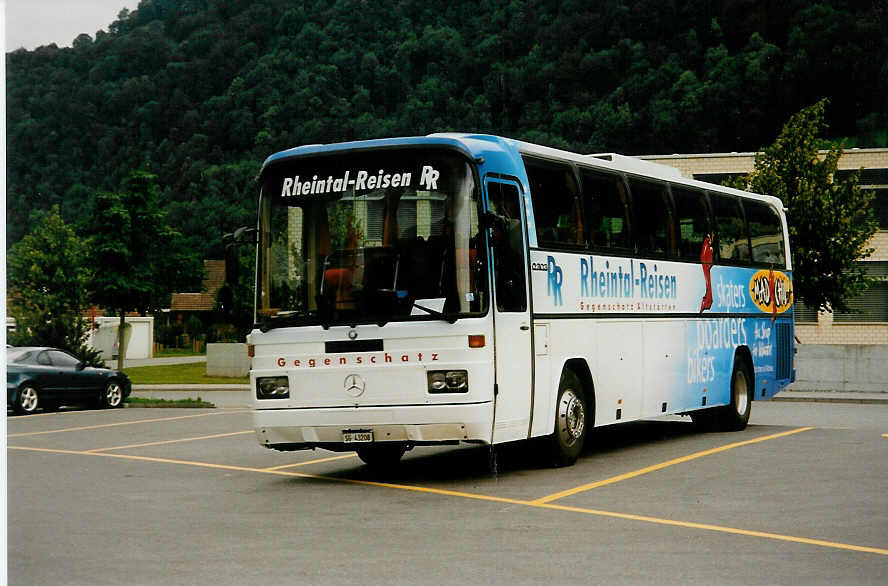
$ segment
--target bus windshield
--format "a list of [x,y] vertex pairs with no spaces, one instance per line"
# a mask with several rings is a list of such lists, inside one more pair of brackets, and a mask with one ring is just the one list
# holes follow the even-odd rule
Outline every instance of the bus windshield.
[[488,283],[482,234],[479,228],[480,200],[475,174],[468,159],[451,150],[425,148],[419,149],[391,149],[293,159],[274,163],[263,174],[260,206],[257,287],[257,321],[263,329],[295,325],[348,325],[407,320],[443,319],[452,322],[461,317],[486,313],[488,304]]

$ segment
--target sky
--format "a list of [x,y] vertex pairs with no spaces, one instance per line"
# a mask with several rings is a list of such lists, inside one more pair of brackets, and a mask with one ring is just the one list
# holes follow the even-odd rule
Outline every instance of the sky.
[[97,30],[107,30],[108,26],[117,19],[118,14],[124,7],[133,10],[138,6],[139,0],[5,0],[5,48],[7,52],[23,47],[31,51],[39,46],[55,43],[60,47],[70,47],[74,39],[81,33],[86,33],[94,38]]

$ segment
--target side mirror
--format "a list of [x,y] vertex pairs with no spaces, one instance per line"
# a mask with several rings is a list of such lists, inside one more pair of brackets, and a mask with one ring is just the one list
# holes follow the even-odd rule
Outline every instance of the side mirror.
[[258,229],[249,227],[240,227],[233,232],[223,235],[223,241],[225,248],[225,261],[226,275],[225,279],[227,284],[235,284],[239,276],[239,265],[237,253],[237,247],[241,245],[255,245],[258,241]]
[[85,369],[86,366],[85,362],[79,362],[75,367],[77,371],[81,371]]
[[223,242],[226,246],[246,244],[256,244],[258,241],[258,231],[256,228],[248,227],[241,227],[236,229],[233,233],[225,234],[223,237]]

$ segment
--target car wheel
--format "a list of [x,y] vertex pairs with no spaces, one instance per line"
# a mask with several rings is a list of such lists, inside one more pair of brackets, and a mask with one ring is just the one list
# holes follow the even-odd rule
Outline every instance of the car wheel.
[[382,442],[361,447],[356,450],[358,457],[369,466],[376,469],[386,469],[395,466],[403,456],[406,451],[406,446],[399,442]]
[[36,386],[29,384],[20,388],[14,407],[15,412],[21,414],[31,414],[35,412],[40,405],[40,393]]
[[124,392],[122,387],[117,380],[110,380],[106,386],[101,397],[100,403],[103,408],[118,408],[122,406],[124,401]]
[[562,374],[559,386],[555,417],[554,433],[548,438],[550,462],[555,467],[569,466],[574,464],[582,451],[588,427],[589,417],[585,396],[580,379],[573,371],[566,369]]

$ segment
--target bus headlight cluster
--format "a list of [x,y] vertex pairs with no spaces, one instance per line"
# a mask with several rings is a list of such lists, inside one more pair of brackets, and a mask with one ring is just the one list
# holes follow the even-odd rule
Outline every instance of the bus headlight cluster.
[[261,377],[256,379],[257,399],[282,399],[289,398],[289,384],[288,377],[284,376],[277,376],[275,377]]
[[463,370],[449,370],[447,371],[429,371],[427,376],[428,380],[428,393],[464,393],[468,392],[468,378],[467,371]]

